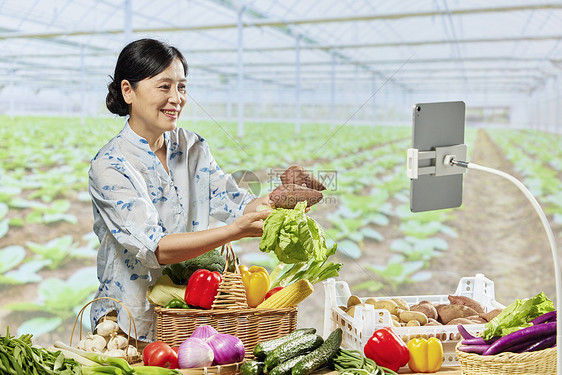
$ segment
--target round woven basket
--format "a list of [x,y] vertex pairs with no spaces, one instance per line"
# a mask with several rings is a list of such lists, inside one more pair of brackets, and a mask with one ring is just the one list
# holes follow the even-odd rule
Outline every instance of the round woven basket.
[[530,375],[534,374],[541,375],[556,375],[557,351],[556,347],[533,352],[519,353],[506,352],[495,355],[481,355],[472,353],[468,353],[458,350],[460,343],[457,344],[456,353],[460,363],[461,371],[463,375]]
[[[220,332],[236,336],[243,342],[245,349],[245,359],[253,359],[253,348],[261,342],[277,338],[292,332],[296,329],[298,311],[297,306],[275,309],[249,308],[246,301],[246,296],[235,254],[230,243],[223,246],[222,252],[226,251],[226,257],[227,265],[216,297],[210,310],[198,309],[170,309],[156,306],[154,310],[156,317],[156,339],[172,346],[179,346],[199,325],[210,325]],[[229,371],[232,367],[223,367],[219,369],[213,368],[205,371]],[[233,264],[234,272],[227,272],[229,264]]]
[[[77,315],[70,336],[70,341],[69,345],[72,346],[73,337],[77,324],[79,325],[79,340],[83,339],[82,338],[82,320],[86,307],[94,302],[99,300],[104,299],[110,300],[120,305],[125,309],[128,314],[129,318],[129,325],[127,335],[128,342],[132,344],[133,342],[138,354],[134,356],[126,356],[125,358],[129,363],[133,364],[137,363],[142,362],[142,354],[139,350],[136,327],[134,319],[129,309],[120,301],[111,297],[100,297],[95,299],[94,299],[83,306]],[[130,337],[132,332],[135,334],[134,339]]]

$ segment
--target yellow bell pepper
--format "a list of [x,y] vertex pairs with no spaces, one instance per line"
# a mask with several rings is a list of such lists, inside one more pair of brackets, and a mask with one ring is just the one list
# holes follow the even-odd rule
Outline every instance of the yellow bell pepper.
[[251,266],[248,270],[248,267],[244,265],[240,265],[239,268],[246,294],[248,306],[252,308],[256,307],[264,300],[265,296],[269,290],[270,284],[270,278],[266,269],[258,266]]
[[409,368],[414,372],[429,373],[436,372],[441,368],[443,360],[443,349],[441,341],[434,337],[427,340],[422,338],[415,338],[408,341],[407,346],[410,352],[410,358],[408,364]]

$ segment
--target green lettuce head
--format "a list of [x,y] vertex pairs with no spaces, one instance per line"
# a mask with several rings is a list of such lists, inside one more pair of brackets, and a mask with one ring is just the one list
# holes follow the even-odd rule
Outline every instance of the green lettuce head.
[[294,209],[286,209],[280,208],[274,209],[266,219],[264,223],[263,232],[259,246],[260,250],[264,252],[269,252],[273,251],[276,255],[279,261],[287,264],[305,262],[312,260],[326,260],[332,253],[327,247],[324,233],[321,227],[311,218],[305,214],[306,202],[299,202]]

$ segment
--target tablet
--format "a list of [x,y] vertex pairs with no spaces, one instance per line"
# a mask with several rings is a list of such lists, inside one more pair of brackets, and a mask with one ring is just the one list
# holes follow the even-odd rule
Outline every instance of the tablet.
[[[451,146],[464,143],[465,113],[465,103],[461,101],[455,102],[425,103],[416,104],[413,109],[413,125],[412,140],[413,148],[423,151],[434,151],[436,147]],[[462,205],[462,191],[463,173],[445,176],[421,175],[416,179],[411,179],[410,190],[410,208],[412,212],[419,212],[457,207]],[[435,166],[435,159],[419,161],[419,167]]]

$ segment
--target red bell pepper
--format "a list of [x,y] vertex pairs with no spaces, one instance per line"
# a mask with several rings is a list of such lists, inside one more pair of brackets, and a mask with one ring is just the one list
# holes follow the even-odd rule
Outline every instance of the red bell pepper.
[[410,356],[408,347],[400,337],[389,327],[384,327],[375,331],[372,336],[367,342],[364,348],[364,353],[366,357],[371,359],[379,365],[390,369],[396,372],[403,366],[407,364]]
[[282,285],[277,287],[273,288],[269,290],[266,294],[264,299],[268,299],[270,297],[274,294],[283,289]]
[[193,273],[188,282],[184,297],[185,301],[188,305],[197,306],[201,307],[205,309],[210,309],[217,294],[219,286],[222,280],[222,275],[218,272],[214,272],[204,269],[200,269]]

